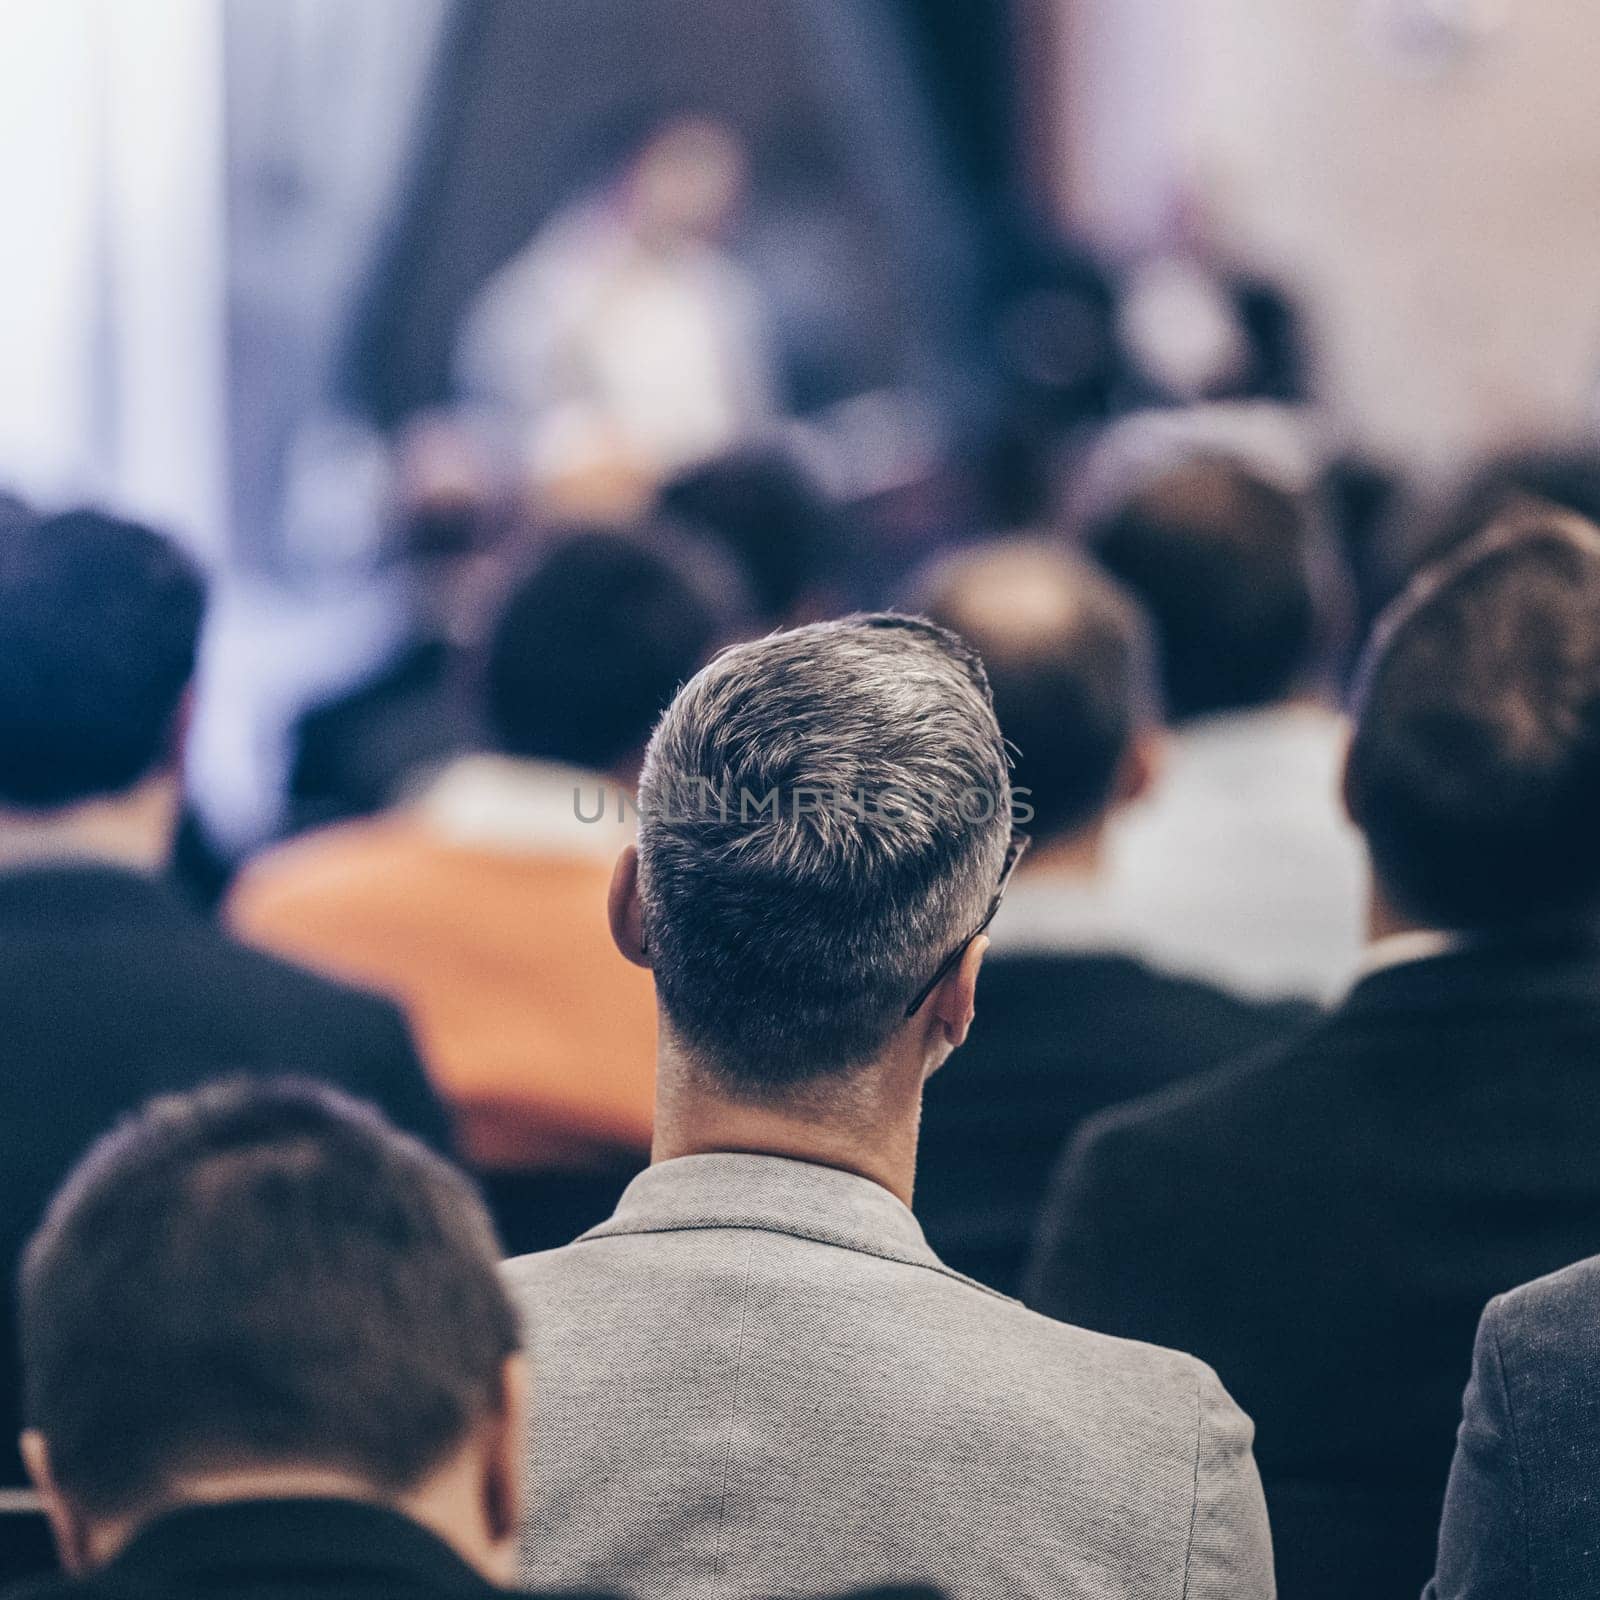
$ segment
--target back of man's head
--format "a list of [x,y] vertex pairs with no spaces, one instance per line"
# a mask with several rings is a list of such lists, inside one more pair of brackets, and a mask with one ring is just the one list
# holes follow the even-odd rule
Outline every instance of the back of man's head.
[[1349,808],[1366,836],[1378,879],[1395,908],[1422,924],[1451,929],[1484,930],[1593,911],[1600,902],[1600,584],[1600,532],[1579,520],[1552,512],[1492,530],[1423,574],[1381,620],[1357,680],[1356,723],[1345,782]]
[[186,689],[193,677],[204,603],[204,585],[196,568],[173,544],[147,528],[86,510],[43,518],[17,517],[0,520],[0,808],[48,810],[123,792],[177,757],[176,722]]
[[915,589],[917,609],[965,639],[983,658],[1000,727],[1013,753],[1012,790],[1031,811],[1030,830],[1041,839],[1067,837],[1095,823],[1109,808],[1138,730],[1156,717],[1155,670],[1147,625],[1135,602],[1101,571],[1046,539],[1013,539],[943,557],[925,571]]
[[470,1184],[443,1161],[354,1102],[311,1084],[233,1082],[155,1101],[93,1147],[55,1199],[25,1255],[19,1288],[25,1420],[44,1442],[55,1490],[90,1521],[137,1523],[185,1501],[210,1478],[275,1469],[340,1474],[377,1501],[397,1501],[461,1448],[476,1426],[505,1406],[504,1365],[521,1343],[516,1318],[498,1279],[494,1232]]
[[730,1093],[757,1100],[848,1073],[882,1052],[918,991],[981,919],[997,884],[1010,833],[1010,795],[1005,756],[981,663],[959,639],[926,621],[878,614],[813,625],[734,647],[701,671],[676,698],[651,740],[640,791],[640,889],[645,937],[663,1009],[677,1037]]
[[1313,667],[1317,638],[1308,510],[1300,498],[1225,455],[1195,455],[1167,467],[1086,530],[1089,545],[1109,571],[1139,598],[1152,616],[1161,650],[1164,698],[1173,720],[1269,704],[1290,692]]
[[534,568],[510,593],[491,635],[485,668],[486,711],[492,737],[505,753],[608,771],[638,756],[656,719],[677,689],[729,635],[743,614],[738,575],[716,553],[698,548],[667,524],[632,531],[580,530],[557,535],[545,546]]
[[839,512],[792,454],[775,446],[745,446],[689,468],[664,487],[659,501],[663,513],[681,520],[692,531],[701,530],[718,540],[747,575],[762,617],[771,625],[803,620],[803,614],[844,554]]

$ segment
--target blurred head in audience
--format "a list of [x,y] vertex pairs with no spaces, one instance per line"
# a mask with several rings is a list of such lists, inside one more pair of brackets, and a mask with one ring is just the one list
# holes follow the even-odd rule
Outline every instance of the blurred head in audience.
[[984,940],[977,936],[998,890],[1012,832],[1006,759],[981,662],[961,640],[925,621],[883,614],[817,624],[728,649],[681,690],[653,736],[641,781],[639,846],[622,857],[613,886],[613,927],[623,954],[654,969],[662,1026],[657,1155],[709,1148],[754,1148],[835,1161],[908,1193],[922,1080],[966,1037]]
[[518,758],[566,763],[632,780],[651,728],[679,686],[734,632],[746,611],[742,582],[732,564],[662,524],[630,533],[588,529],[559,535],[546,545],[535,567],[511,592],[491,633],[484,665],[485,706],[490,733],[502,753]]
[[706,115],[688,114],[669,119],[655,128],[634,153],[623,175],[623,193],[633,227],[644,240],[669,245],[682,240],[711,240],[723,232],[738,209],[745,191],[747,158],[738,134],[726,124]]
[[496,1237],[474,1190],[453,1168],[355,1102],[312,1084],[236,1082],[157,1100],[93,1147],[55,1198],[23,1261],[19,1313],[25,1380],[25,1459],[44,1496],[65,1565],[78,1572],[108,1561],[146,1522],[188,1504],[330,1496],[387,1504],[425,1525],[493,1579],[510,1581],[518,1492],[517,1435],[525,1385],[517,1320],[498,1279]]
[[0,516],[0,854],[58,853],[78,845],[152,865],[166,855],[176,815],[187,697],[194,671],[204,605],[204,585],[198,570],[174,545],[149,529],[87,509],[50,517]]
[[1346,804],[1368,842],[1376,880],[1374,932],[1414,926],[1480,932],[1593,914],[1600,905],[1600,618],[1600,532],[1580,520],[1553,511],[1505,522],[1422,573],[1381,620],[1358,675],[1355,728],[1346,772]]
[[1197,455],[1165,468],[1088,528],[1089,545],[1111,573],[1139,598],[1152,616],[1161,648],[1164,698],[1172,721],[1269,705],[1308,688],[1319,643],[1308,509],[1301,499],[1225,455]]
[[914,588],[914,607],[965,639],[984,661],[1001,730],[1012,751],[1012,791],[1033,813],[1027,824],[1036,841],[1026,866],[1036,868],[1051,857],[1092,860],[1111,809],[1144,793],[1158,757],[1156,669],[1148,626],[1134,601],[1100,570],[1047,540],[1015,539],[953,554],[931,565]]
[[668,483],[661,494],[660,509],[693,532],[703,530],[721,543],[749,577],[761,619],[770,625],[789,625],[814,620],[828,609],[825,585],[845,556],[839,513],[822,490],[787,450],[752,444],[690,468]]

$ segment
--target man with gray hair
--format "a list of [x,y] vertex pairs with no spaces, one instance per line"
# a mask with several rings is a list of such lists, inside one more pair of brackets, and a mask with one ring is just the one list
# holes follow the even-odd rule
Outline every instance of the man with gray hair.
[[1273,1593],[1269,1536],[1247,1421],[1207,1368],[1184,1355],[1094,1336],[1038,1316],[944,1267],[910,1214],[922,1085],[968,1035],[987,928],[1025,839],[1014,833],[1005,753],[982,664],[956,636],[918,619],[881,614],[816,625],[736,646],[682,689],[654,734],[641,782],[639,845],[623,852],[611,890],[611,924],[620,949],[655,975],[660,1024],[655,1164],[631,1185],[614,1216],[570,1246],[507,1267],[528,1324],[540,1424],[530,1447],[535,1499],[524,1542],[523,1577],[553,1589],[607,1586],[640,1600],[706,1595],[799,1595],[888,1582],[929,1581],[957,1600],[1088,1594],[1099,1600],[1263,1600]]

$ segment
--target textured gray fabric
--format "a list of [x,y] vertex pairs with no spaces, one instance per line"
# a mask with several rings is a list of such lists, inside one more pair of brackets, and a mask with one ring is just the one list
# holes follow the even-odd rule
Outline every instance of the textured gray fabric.
[[685,1157],[651,1168],[632,1183],[612,1219],[566,1248],[509,1262],[507,1278],[527,1320],[536,1389],[523,1580],[541,1589],[602,1588],[640,1599],[810,1594],[905,1580],[936,1583],[956,1600],[1181,1600],[1270,1600],[1274,1586],[1265,1508],[1251,1450],[1252,1428],[1208,1368],[1188,1357],[1059,1325],[946,1269],[930,1251],[912,1214],[878,1184],[832,1169],[773,1157],[729,1154]]

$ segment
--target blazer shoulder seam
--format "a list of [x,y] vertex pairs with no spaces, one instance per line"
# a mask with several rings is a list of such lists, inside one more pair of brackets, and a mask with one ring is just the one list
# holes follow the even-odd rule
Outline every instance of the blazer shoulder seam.
[[1533,1569],[1532,1539],[1530,1525],[1528,1488],[1524,1453],[1522,1448],[1506,1370],[1506,1362],[1498,1318],[1492,1307],[1486,1315],[1487,1329],[1493,1350],[1496,1381],[1505,1413],[1511,1448],[1515,1461],[1524,1566],[1524,1574],[1531,1574]]
[[720,1585],[724,1574],[724,1548],[727,1519],[727,1507],[732,1473],[734,1433],[741,1405],[740,1385],[743,1377],[744,1353],[747,1335],[752,1262],[755,1246],[752,1240],[746,1250],[741,1294],[739,1326],[729,1400],[727,1430],[724,1442],[721,1486],[712,1565],[713,1581]]
[[1195,1429],[1196,1434],[1192,1484],[1191,1515],[1186,1545],[1182,1592],[1183,1600],[1187,1600],[1190,1590],[1190,1578],[1198,1516],[1202,1462],[1204,1447],[1205,1426],[1201,1376],[1197,1372],[1194,1383]]

